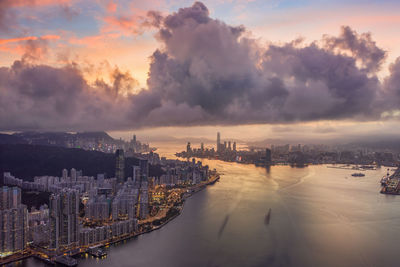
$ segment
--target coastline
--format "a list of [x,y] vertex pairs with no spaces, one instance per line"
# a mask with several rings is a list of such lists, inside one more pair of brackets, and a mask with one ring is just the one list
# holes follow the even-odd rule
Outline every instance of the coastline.
[[[182,204],[178,206],[178,212],[157,226],[152,226],[152,228],[139,232],[119,237],[115,240],[108,241],[102,245],[101,243],[96,245],[98,247],[107,247],[110,245],[118,243],[127,240],[132,239],[141,235],[149,233],[160,229],[179,216],[182,212],[184,207],[185,201],[196,193],[201,191],[207,187],[207,186],[215,184],[220,179],[220,175],[216,172],[212,177],[203,183],[192,187],[187,189],[188,192],[184,193],[181,200]],[[34,257],[50,265],[54,265],[56,263],[45,257],[41,257],[40,254],[34,253],[29,249],[20,256],[14,254],[7,257],[3,260],[0,260],[0,266],[23,260],[32,257]],[[76,256],[81,254],[88,253],[85,251],[81,251],[74,254],[70,254],[70,256]],[[14,256],[19,258],[11,258]],[[166,218],[162,217],[161,219]]]

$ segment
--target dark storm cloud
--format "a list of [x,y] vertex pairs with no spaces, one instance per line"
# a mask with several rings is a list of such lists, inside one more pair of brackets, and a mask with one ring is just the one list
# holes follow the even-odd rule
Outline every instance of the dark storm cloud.
[[[191,107],[200,107],[203,120],[198,124],[217,123],[225,124],[298,121],[350,118],[369,118],[377,115],[374,104],[377,92],[380,88],[380,83],[374,74],[381,64],[386,54],[376,46],[369,34],[359,35],[347,27],[343,27],[340,37],[325,37],[323,47],[314,43],[307,45],[297,41],[280,46],[272,45],[264,49],[253,40],[245,36],[243,27],[232,27],[220,21],[210,18],[207,8],[201,3],[195,3],[192,7],[180,9],[178,12],[165,17],[163,25],[159,30],[158,37],[166,45],[163,51],[157,51],[153,54],[148,85],[151,91],[158,94],[165,100],[179,105],[184,103]],[[350,51],[352,55],[344,55],[337,49]],[[361,61],[362,66],[357,66],[357,61]]]
[[83,77],[78,65],[59,68],[31,64],[24,60],[15,62],[12,67],[0,69],[0,130],[43,129],[88,130],[98,129],[109,130],[129,129],[137,127],[163,126],[267,123],[281,123],[330,119],[350,119],[367,120],[379,118],[382,112],[400,107],[400,59],[392,65],[390,75],[382,85],[375,75],[387,54],[377,46],[369,34],[359,34],[345,26],[338,37],[324,36],[321,43],[306,44],[299,40],[281,45],[271,45],[264,47],[248,36],[243,26],[231,26],[210,17],[207,7],[199,1],[165,17],[157,12],[149,12],[145,27],[158,27],[156,37],[162,44],[162,49],[155,51],[151,57],[147,88],[135,93],[132,89],[138,83],[128,74],[115,69],[111,76],[110,84],[98,79],[92,86]]
[[[89,86],[79,70],[74,66],[69,66],[58,68],[42,65],[31,65],[24,61],[15,61],[10,68],[0,68],[0,130],[30,130],[34,129],[67,130],[116,128],[124,126],[124,117],[126,103],[120,103],[126,100],[116,96],[111,92],[102,87],[93,87]],[[117,87],[112,90],[119,90]]]

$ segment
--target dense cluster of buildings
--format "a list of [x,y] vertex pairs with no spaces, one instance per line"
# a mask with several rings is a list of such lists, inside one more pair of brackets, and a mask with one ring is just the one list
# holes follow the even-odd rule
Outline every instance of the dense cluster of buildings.
[[122,148],[130,154],[135,153],[145,153],[150,151],[154,148],[150,148],[149,144],[143,143],[136,139],[136,135],[133,135],[132,139],[128,141],[125,141],[121,139],[113,139],[107,135],[109,138],[94,137],[88,136],[72,138],[67,141],[65,146],[69,148],[81,148],[87,150],[94,150],[103,152],[108,153],[114,153],[118,150]]
[[[83,175],[82,171],[74,169],[69,170],[63,169],[60,177],[52,176],[37,176],[30,182],[14,177],[10,172],[4,172],[4,184],[14,187],[4,186],[1,192],[0,247],[2,255],[7,255],[24,250],[29,242],[31,246],[50,258],[61,254],[80,251],[91,246],[112,242],[121,238],[130,236],[138,231],[139,221],[148,219],[152,210],[156,210],[168,202],[167,198],[170,190],[178,186],[195,185],[208,179],[210,175],[208,166],[203,166],[201,162],[191,161],[168,160],[160,157],[155,153],[143,154],[137,158],[137,164],[130,166],[132,171],[131,177],[125,177],[125,154],[122,149],[118,149],[115,154],[115,177],[108,178],[103,174],[98,174],[96,178]],[[43,205],[37,210],[34,206],[29,213],[26,206],[21,204],[21,188],[25,190],[51,193],[48,205]],[[162,175],[150,177],[149,168],[149,162],[161,165]]]
[[18,143],[23,143],[36,145],[57,146],[72,148],[79,148],[87,150],[93,150],[108,153],[115,153],[116,150],[121,148],[130,153],[146,153],[152,150],[148,144],[138,141],[135,134],[130,141],[125,141],[121,139],[114,139],[105,132],[79,132],[75,133],[59,132],[21,132],[12,134],[14,138],[18,138]]
[[27,207],[21,203],[21,189],[17,187],[11,187],[3,186],[0,190],[0,256],[6,256],[16,252],[22,252],[26,247],[27,242],[28,218]]
[[226,161],[245,163],[252,163],[261,166],[267,166],[275,164],[288,164],[302,166],[309,164],[351,164],[368,165],[372,164],[388,166],[398,166],[400,157],[391,151],[372,151],[374,150],[358,147],[349,147],[343,146],[329,147],[325,145],[291,145],[287,144],[283,145],[272,145],[268,148],[251,147],[245,150],[237,150],[236,142],[226,141],[221,141],[220,133],[217,133],[216,149],[212,148],[205,148],[202,142],[199,148],[192,148],[190,141],[187,145],[187,150],[177,154],[177,156],[184,157],[214,158]]

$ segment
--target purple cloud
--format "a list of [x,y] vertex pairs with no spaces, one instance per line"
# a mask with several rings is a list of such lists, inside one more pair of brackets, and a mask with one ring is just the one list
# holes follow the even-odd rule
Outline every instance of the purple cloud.
[[391,73],[382,84],[376,76],[386,57],[386,52],[377,47],[370,34],[359,34],[348,27],[343,27],[339,37],[324,36],[322,42],[307,44],[297,41],[280,45],[260,46],[257,41],[246,36],[244,26],[231,26],[210,17],[207,7],[199,1],[190,7],[182,8],[166,17],[157,12],[150,12],[147,25],[158,28],[156,36],[163,47],[152,54],[147,88],[135,93],[130,89],[138,83],[131,76],[116,69],[110,84],[100,80],[91,85],[85,79],[77,66],[68,66],[61,68],[30,64],[25,60],[15,62],[13,66],[0,69],[0,130],[44,129],[49,130],[116,130],[158,126],[270,123],[280,123],[302,121],[353,119],[364,120],[379,119],[382,112],[399,108],[400,63],[398,59],[390,68]]

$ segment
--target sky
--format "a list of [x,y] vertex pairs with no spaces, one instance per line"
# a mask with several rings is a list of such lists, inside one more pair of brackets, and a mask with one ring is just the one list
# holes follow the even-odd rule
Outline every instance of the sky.
[[398,1],[339,0],[335,1],[291,0],[219,0],[198,2],[174,0],[127,1],[122,0],[0,0],[0,131],[92,131],[105,130],[117,137],[125,137],[135,132],[149,140],[184,138],[188,136],[214,138],[216,131],[220,131],[233,138],[252,140],[275,139],[292,139],[298,141],[349,139],[371,136],[393,136],[399,133],[400,97],[400,5]]

